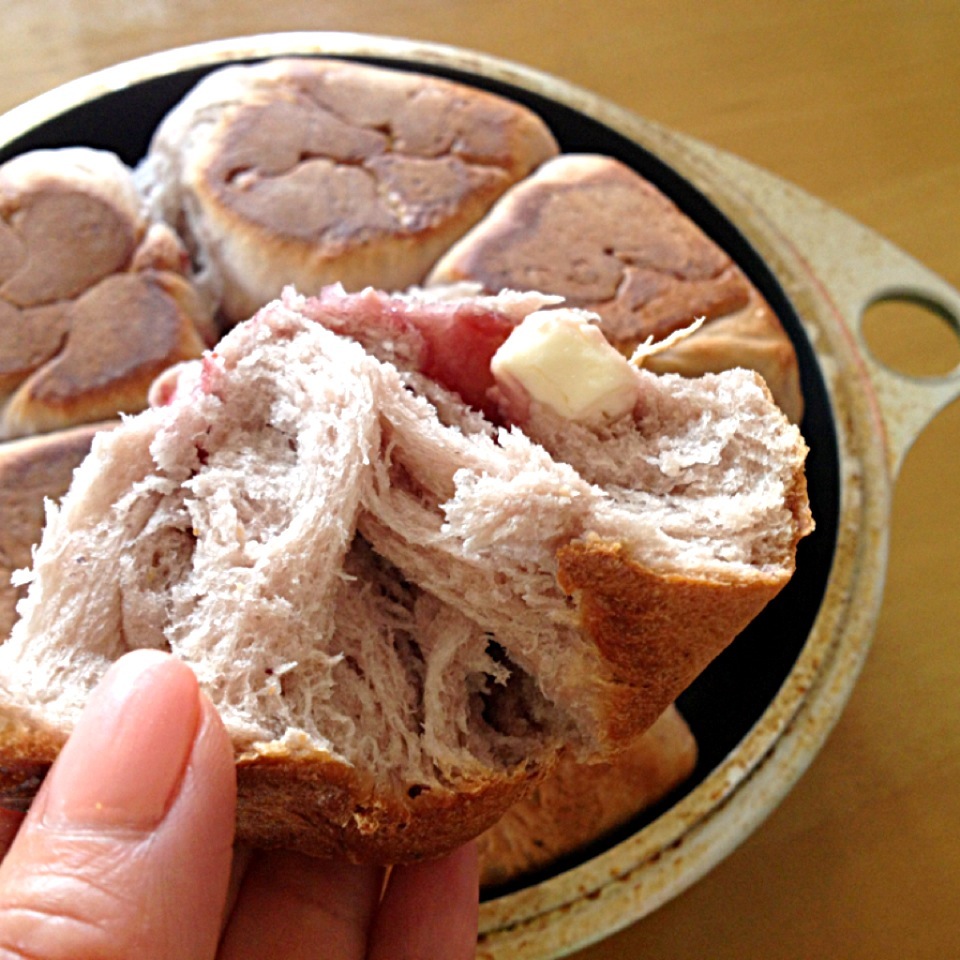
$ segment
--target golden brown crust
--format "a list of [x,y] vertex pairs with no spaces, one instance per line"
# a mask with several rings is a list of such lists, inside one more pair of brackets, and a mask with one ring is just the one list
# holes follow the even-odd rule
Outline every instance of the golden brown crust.
[[498,822],[479,837],[481,887],[506,884],[584,848],[662,800],[692,774],[697,758],[697,745],[691,730],[673,705],[644,734],[608,763],[581,764],[564,757],[525,798],[514,804]]
[[567,304],[596,312],[607,338],[628,355],[650,336],[656,341],[704,316],[707,322],[700,331],[646,363],[651,370],[692,375],[748,365],[764,375],[778,403],[795,423],[803,416],[798,365],[793,346],[772,309],[738,266],[666,197],[637,173],[612,158],[589,155],[566,155],[550,161],[511,190],[498,203],[487,218],[472,230],[440,260],[428,278],[428,284],[473,281],[492,294],[502,289],[535,290],[564,296]]
[[[801,423],[804,407],[798,361],[794,347],[773,312],[759,294],[753,289],[747,304],[741,309],[705,324],[693,335],[645,359],[644,367],[656,373],[678,373],[688,378],[740,366],[754,370],[762,376],[778,405],[792,423]],[[627,344],[622,348],[629,353],[635,346]]]
[[22,719],[14,708],[6,707],[0,714],[0,808],[23,811],[27,809],[50,767],[65,742],[65,738],[61,733]]
[[[293,849],[312,856],[382,864],[402,863],[438,857],[480,834],[529,789],[539,771],[519,768],[508,773],[448,788],[430,788],[405,794],[376,783],[373,776],[317,751],[289,751],[278,745],[268,745],[262,752],[241,754],[237,760],[237,841],[264,849]],[[0,808],[26,810],[64,743],[63,735],[17,718],[15,711],[6,708],[0,716]]]
[[314,856],[344,858],[359,862],[398,863],[437,857],[480,834],[529,789],[539,772],[521,769],[451,788],[414,789],[408,794],[387,791],[382,784],[375,784],[373,778],[330,757],[275,754],[243,759],[238,763],[238,838],[258,847],[296,849]]
[[631,559],[624,544],[593,538],[568,544],[558,550],[558,579],[563,589],[577,600],[582,626],[623,686],[611,704],[607,733],[612,742],[625,742],[649,727],[692,681],[744,628],[788,582],[792,569],[744,580],[724,582],[653,572]]

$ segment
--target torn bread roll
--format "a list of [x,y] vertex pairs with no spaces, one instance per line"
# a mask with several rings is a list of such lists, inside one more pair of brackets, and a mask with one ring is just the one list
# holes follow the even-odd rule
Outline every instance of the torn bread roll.
[[623,827],[675,791],[693,772],[697,758],[697,746],[693,733],[676,707],[672,705],[659,717],[652,727],[615,757],[604,763],[584,764],[565,757],[535,785],[530,794],[511,806],[500,820],[478,838],[481,888],[492,889],[519,882],[537,872],[565,867],[572,856],[581,856],[617,828]]
[[[203,361],[184,366],[159,405],[97,437],[60,508],[51,508],[19,620],[0,652],[0,788],[16,792],[51,763],[95,684],[113,660],[135,646],[168,649],[191,665],[223,718],[236,746],[239,788],[238,837],[253,844],[387,863],[436,855],[485,830],[566,752],[582,761],[613,755],[638,736],[791,578],[798,540],[812,529],[804,473],[805,445],[756,374],[741,369],[693,380],[632,369],[628,412],[574,421],[532,397],[519,404],[522,365],[503,391],[490,365],[513,331],[551,299],[529,294],[476,299],[329,290],[313,299],[290,292],[229,333]],[[471,392],[490,395],[499,424],[464,399]],[[570,311],[570,323],[593,324],[591,317]]]
[[396,291],[418,283],[445,250],[483,216],[505,190],[559,150],[546,125],[529,110],[504,98],[439,78],[351,62],[323,59],[276,59],[261,64],[225,67],[203,79],[161,122],[137,175],[155,213],[185,236],[198,264],[198,280],[220,297],[222,313],[228,323],[244,320],[290,283],[307,294],[335,281],[355,290],[368,285]]
[[211,312],[185,277],[186,252],[169,228],[147,222],[130,170],[108,152],[79,147],[28,152],[0,166],[0,439],[28,435],[144,409],[149,384],[167,365],[200,355],[217,337]]
[[795,423],[800,421],[804,407],[795,348],[765,299],[731,258],[652,184],[614,158],[589,154],[568,154],[552,159],[502,197],[487,217],[444,254],[429,275],[427,285],[474,281],[485,292],[531,289],[560,295],[566,304],[596,312],[606,337],[627,354],[649,338],[658,341],[702,316],[707,321],[696,334],[649,358],[648,369],[694,376],[740,365],[760,372],[781,407]]
[[[671,706],[638,740],[606,763],[581,764],[566,756],[534,788],[530,795],[513,804],[500,820],[479,837],[481,888],[489,888],[511,883],[583,849],[651,807],[683,783],[693,770],[697,754],[695,738],[677,709]],[[79,427],[0,445],[0,514],[7,520],[0,528],[0,644],[6,639],[16,618],[15,605],[27,593],[24,586],[15,587],[9,580],[14,571],[31,566],[31,550],[42,538],[45,500],[59,501],[68,489],[74,470],[87,455],[95,432],[115,426],[111,423]]]

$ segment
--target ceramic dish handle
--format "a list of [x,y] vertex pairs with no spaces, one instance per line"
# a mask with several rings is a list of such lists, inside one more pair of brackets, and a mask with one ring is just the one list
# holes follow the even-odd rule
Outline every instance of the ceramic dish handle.
[[875,358],[864,336],[864,318],[869,306],[890,300],[919,304],[944,321],[960,337],[960,294],[943,280],[900,249],[851,218],[800,193],[795,202],[792,238],[817,275],[826,281],[830,297],[851,333],[856,337],[864,363],[874,387],[886,431],[888,463],[892,476],[896,475],[909,448],[932,418],[960,395],[960,364],[946,375],[917,377],[896,371]]
[[960,396],[960,365],[943,376],[919,377],[897,372],[875,358],[863,332],[865,314],[870,306],[889,299],[922,305],[942,319],[960,336],[960,293],[905,252],[862,224],[788,183],[737,158],[723,154],[718,165],[749,193],[757,209],[763,210],[787,244],[804,260],[857,346],[857,351],[873,386],[886,437],[887,461],[891,476],[895,478],[909,448],[933,417]]

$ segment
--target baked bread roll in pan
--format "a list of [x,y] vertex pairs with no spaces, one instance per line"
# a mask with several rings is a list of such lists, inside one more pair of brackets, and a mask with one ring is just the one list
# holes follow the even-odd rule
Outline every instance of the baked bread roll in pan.
[[0,440],[115,417],[119,411],[134,412],[144,409],[150,382],[169,365],[201,354],[218,336],[210,308],[186,276],[188,261],[184,247],[169,227],[148,220],[131,171],[112,153],[83,147],[28,152],[0,166]]

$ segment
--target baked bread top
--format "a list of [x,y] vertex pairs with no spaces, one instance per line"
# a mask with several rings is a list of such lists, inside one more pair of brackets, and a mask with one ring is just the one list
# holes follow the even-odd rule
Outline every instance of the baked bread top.
[[256,65],[222,68],[201,81],[162,121],[138,175],[155,214],[182,232],[200,268],[200,280],[216,291],[227,323],[245,320],[289,284],[308,294],[336,281],[353,290],[367,285],[397,291],[419,282],[439,256],[489,209],[505,190],[559,150],[552,134],[536,115],[512,101],[440,78],[342,61],[318,59],[279,59]]
[[169,364],[199,355],[217,337],[210,312],[184,275],[187,265],[184,248],[168,228],[148,225],[130,171],[113,154],[80,147],[27,153],[8,161],[0,169],[0,439],[28,435],[144,409],[148,385]]
[[795,423],[801,420],[803,404],[796,353],[780,322],[760,293],[728,255],[651,183],[614,158],[589,154],[566,154],[549,161],[505,194],[486,218],[443,255],[426,280],[427,285],[467,281],[478,283],[483,292],[494,293],[502,289],[533,290],[562,296],[567,304],[596,312],[606,337],[627,354],[648,339],[660,341],[703,316],[706,322],[699,331],[649,358],[648,369],[694,376],[739,365],[760,371],[781,407]]

